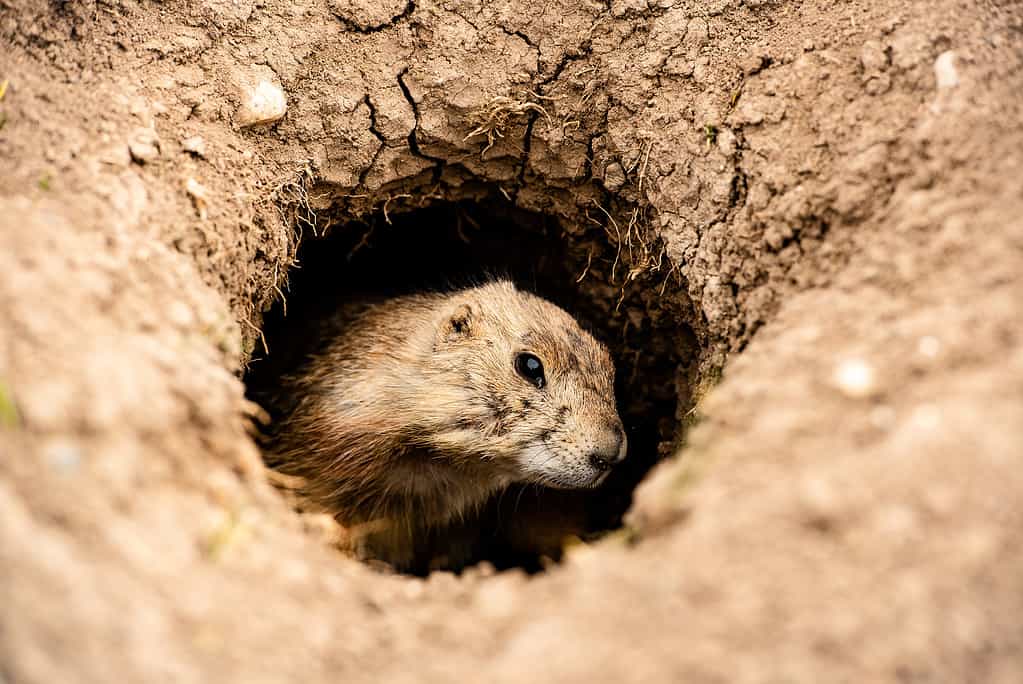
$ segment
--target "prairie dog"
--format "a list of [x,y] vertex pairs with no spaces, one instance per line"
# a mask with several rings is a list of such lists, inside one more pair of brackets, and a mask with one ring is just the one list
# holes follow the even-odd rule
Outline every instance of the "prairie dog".
[[268,434],[267,459],[272,467],[303,482],[300,493],[311,505],[334,516],[350,534],[350,550],[406,570],[414,561],[418,541],[437,529],[464,520],[500,489],[517,481],[557,488],[595,488],[626,455],[627,441],[614,399],[614,367],[609,353],[564,310],[503,280],[484,285],[447,293],[418,294],[341,308],[321,331],[322,343],[295,371],[285,376],[268,404],[279,416]]

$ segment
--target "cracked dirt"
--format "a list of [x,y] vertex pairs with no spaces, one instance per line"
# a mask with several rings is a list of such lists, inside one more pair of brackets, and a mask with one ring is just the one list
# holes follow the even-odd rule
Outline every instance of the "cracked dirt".
[[[1023,6],[1016,0],[909,2],[758,0],[523,2],[317,0],[0,0],[0,513],[0,682],[70,681],[350,681],[1019,681],[1023,674],[1023,330]],[[675,411],[652,419],[663,460],[639,486],[621,531],[569,550],[563,563],[535,576],[479,568],[421,579],[386,575],[341,556],[269,486],[252,435],[242,374],[265,353],[264,315],[286,296],[299,245],[315,251],[320,235],[387,229],[393,219],[424,208],[464,205],[546,215],[563,246],[566,281],[578,287],[631,379],[623,398],[638,413],[651,397],[678,397]],[[271,126],[241,127],[238,113],[247,85],[262,78],[287,95],[287,114]]]

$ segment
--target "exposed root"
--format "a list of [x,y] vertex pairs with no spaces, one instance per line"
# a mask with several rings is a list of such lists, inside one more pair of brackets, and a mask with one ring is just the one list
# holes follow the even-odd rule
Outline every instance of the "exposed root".
[[525,117],[532,112],[546,116],[549,125],[553,127],[553,120],[548,112],[537,100],[553,100],[531,91],[526,91],[523,99],[517,99],[506,96],[495,96],[486,105],[472,113],[469,118],[469,124],[474,127],[463,139],[463,142],[478,136],[486,136],[487,143],[480,154],[484,155],[500,139],[504,138],[505,133],[512,120]]
[[264,353],[268,355],[269,354],[269,350],[265,336],[261,328],[260,328],[254,324],[246,318],[239,319],[255,331],[260,339],[264,350]]
[[[272,282],[272,286],[278,296],[279,300],[282,304],[283,310],[283,315],[287,317],[287,300],[285,295],[279,285],[281,281],[279,272],[280,268],[280,264],[275,264],[274,269],[274,277]],[[286,281],[286,275],[285,277],[285,283]]]
[[[616,251],[608,283],[615,284],[618,266],[624,262],[627,270],[620,284],[619,299],[615,307],[616,314],[625,300],[627,286],[645,274],[662,272],[666,258],[666,247],[652,234],[639,208],[635,207],[624,232],[611,213],[594,200],[593,205],[602,212],[608,221],[604,224],[586,213],[586,218],[603,229],[609,240],[614,244]],[[671,264],[659,289],[662,296],[672,275],[677,275],[680,271],[679,266],[666,259]],[[588,261],[586,269],[577,281],[581,281],[588,271],[590,265]]]
[[301,242],[303,235],[303,226],[308,226],[317,236],[317,216],[309,201],[308,188],[315,182],[311,165],[307,164],[299,170],[298,176],[279,183],[269,195],[284,225],[293,225],[297,233],[296,245]]
[[410,194],[399,194],[397,195],[389,196],[385,201],[382,208],[383,215],[385,220],[388,225],[392,224],[388,211],[390,203],[396,199],[409,198],[414,197]]
[[354,255],[369,245],[369,241],[375,230],[373,222],[370,222],[366,231],[364,232],[359,241],[348,253],[346,259],[351,260]]
[[584,269],[580,276],[575,280],[576,284],[581,283],[589,272],[592,262],[593,254],[593,250],[592,245],[588,252],[587,264]]
[[[616,247],[616,253],[609,279],[609,283],[614,283],[618,265],[621,259],[622,249],[622,235],[618,224],[609,212],[593,199],[593,204],[605,215],[608,220],[608,224],[602,224],[589,216],[588,211],[586,214],[587,219],[603,228],[609,239],[611,239]],[[611,234],[608,226],[614,227],[615,235]]]
[[642,193],[644,182],[649,161],[650,154],[654,141],[650,140],[647,144],[645,152],[644,152],[642,165],[640,171],[638,185],[638,192]]

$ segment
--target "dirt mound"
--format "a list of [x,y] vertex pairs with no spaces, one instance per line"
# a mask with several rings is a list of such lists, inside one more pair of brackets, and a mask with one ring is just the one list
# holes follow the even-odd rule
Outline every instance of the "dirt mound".
[[[1018,463],[1023,435],[1023,96],[1023,11],[1017,1],[911,3],[746,1],[555,3],[538,10],[521,1],[372,3],[343,0],[0,1],[0,667],[3,681],[195,681],[536,679],[574,681],[1017,681],[1023,674],[1023,475]],[[309,286],[343,274],[384,274],[381,286],[413,283],[413,272],[454,278],[455,261],[533,276],[609,342],[621,370],[623,416],[642,444],[616,489],[586,505],[611,515],[587,530],[625,525],[599,542],[570,547],[562,564],[534,576],[479,567],[420,579],[382,574],[334,552],[326,524],[296,515],[268,483],[250,432],[244,373],[270,356],[308,303]]]

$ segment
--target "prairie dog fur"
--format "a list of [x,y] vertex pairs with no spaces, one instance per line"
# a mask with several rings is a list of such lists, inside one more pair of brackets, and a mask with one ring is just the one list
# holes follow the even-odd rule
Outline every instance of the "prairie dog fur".
[[503,280],[449,293],[417,294],[343,308],[323,328],[324,342],[295,371],[285,376],[269,403],[279,416],[268,434],[268,462],[279,471],[302,479],[301,495],[315,508],[330,513],[351,533],[351,550],[404,569],[414,560],[417,539],[429,531],[464,519],[502,488],[513,482],[535,483],[557,488],[595,488],[626,455],[626,436],[615,405],[613,363],[607,351],[564,310]]

